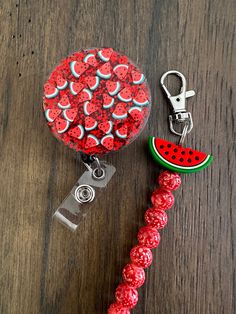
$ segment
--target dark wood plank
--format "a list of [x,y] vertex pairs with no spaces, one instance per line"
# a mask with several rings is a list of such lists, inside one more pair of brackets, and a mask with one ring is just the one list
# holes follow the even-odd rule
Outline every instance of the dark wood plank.
[[[155,181],[160,169],[151,159],[146,148],[147,135],[152,134],[174,139],[169,133],[167,122],[168,109],[167,102],[159,87],[159,79],[162,73],[172,68],[179,70],[187,76],[188,87],[197,90],[197,95],[187,102],[194,118],[194,129],[187,141],[190,146],[211,152],[215,158],[213,166],[198,174],[184,176],[182,189],[176,192],[176,206],[170,213],[168,226],[162,233],[162,243],[155,252],[153,265],[147,272],[147,282],[139,291],[140,301],[133,313],[194,313],[235,314],[235,149],[235,91],[235,70],[233,62],[235,51],[235,6],[233,0],[225,1],[180,1],[111,0],[49,1],[5,0],[0,3],[1,54],[0,123],[1,158],[0,177],[0,223],[1,237],[0,264],[0,312],[4,314],[17,313],[74,313],[85,314],[104,313],[113,299],[115,287],[119,283],[122,268],[128,260],[129,251],[136,242],[135,238],[139,226],[143,225],[143,214],[148,205],[150,193],[155,188]],[[68,192],[83,169],[72,153],[54,140],[48,130],[40,110],[42,86],[49,73],[62,58],[80,47],[110,46],[124,52],[142,67],[150,84],[153,100],[152,114],[145,130],[137,141],[125,150],[106,158],[117,167],[117,173],[103,198],[98,201],[96,208],[89,212],[77,233],[73,234],[51,219],[54,209]]]

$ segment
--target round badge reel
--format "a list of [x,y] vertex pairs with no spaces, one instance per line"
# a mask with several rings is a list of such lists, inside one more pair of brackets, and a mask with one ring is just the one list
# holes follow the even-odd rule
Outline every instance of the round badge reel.
[[127,56],[110,48],[93,48],[79,51],[63,60],[51,74],[44,87],[43,107],[48,126],[55,137],[67,146],[81,154],[81,159],[87,169],[55,212],[54,216],[71,229],[76,230],[88,204],[94,201],[101,189],[105,188],[116,171],[112,165],[100,160],[100,156],[121,149],[131,143],[141,132],[147,122],[151,106],[151,100],[150,91],[144,75],[139,69]]

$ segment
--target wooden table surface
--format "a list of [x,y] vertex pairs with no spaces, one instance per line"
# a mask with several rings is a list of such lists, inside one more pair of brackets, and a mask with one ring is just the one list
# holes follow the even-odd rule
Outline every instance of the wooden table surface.
[[[236,312],[235,301],[235,240],[235,151],[233,146],[235,138],[235,69],[233,61],[235,54],[235,4],[233,0],[166,1],[142,0],[99,1],[81,0],[52,1],[3,0],[0,4],[0,71],[1,75],[0,92],[0,163],[0,230],[1,238],[0,261],[0,313],[5,314],[63,313],[94,314],[106,313],[107,306],[113,301],[114,291],[120,279],[123,266],[127,263],[130,249],[136,244],[136,234],[139,226],[143,225],[143,214],[149,203],[150,193],[154,188],[157,176],[161,169],[152,160],[147,151],[147,135],[155,135],[176,140],[169,132],[167,121],[169,110],[167,101],[160,89],[159,80],[162,73],[170,69],[176,69],[184,73],[187,79],[188,88],[197,91],[196,96],[188,100],[188,109],[193,113],[194,129],[187,139],[188,145],[214,154],[214,164],[198,174],[182,176],[183,182],[181,189],[175,192],[176,204],[169,214],[168,227],[161,232],[162,240],[158,249],[153,251],[154,259],[152,266],[146,271],[146,283],[139,291],[140,301],[132,313],[147,314],[190,314],[232,314]],[[43,83],[59,61],[67,55],[83,47],[97,47],[110,46],[125,53],[144,70],[150,85],[153,101],[152,113],[144,132],[135,142],[124,150],[105,158],[117,167],[117,172],[103,197],[98,200],[94,209],[89,211],[76,233],[72,233],[57,222],[52,220],[54,210],[71,188],[84,169],[80,162],[69,149],[58,143],[50,134],[41,111]]]

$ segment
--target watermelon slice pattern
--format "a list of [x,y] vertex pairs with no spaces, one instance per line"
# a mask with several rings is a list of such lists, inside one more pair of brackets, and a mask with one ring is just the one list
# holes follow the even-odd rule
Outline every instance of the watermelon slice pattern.
[[79,51],[63,60],[51,74],[44,87],[44,93],[43,104],[44,112],[47,123],[55,137],[77,151],[81,151],[87,154],[104,154],[112,151],[116,151],[128,144],[138,136],[147,120],[150,112],[151,100],[149,89],[145,77],[135,65],[124,55],[115,51],[111,48],[94,48]]

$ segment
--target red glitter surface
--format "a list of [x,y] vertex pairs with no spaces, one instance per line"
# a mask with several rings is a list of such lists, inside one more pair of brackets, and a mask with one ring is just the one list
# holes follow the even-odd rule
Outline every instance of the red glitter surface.
[[[140,71],[128,57],[112,49],[104,52],[104,56],[110,59],[106,62],[98,55],[104,48],[98,49],[93,48],[77,52],[62,61],[51,74],[45,85],[45,91],[43,99],[43,107],[48,125],[54,136],[69,147],[87,154],[105,154],[111,151],[116,151],[132,142],[139,134],[145,125],[150,112],[151,102],[150,92],[145,78]],[[109,94],[106,84],[108,82],[119,82],[120,86],[119,92],[114,95]],[[112,128],[109,134],[105,133],[100,124],[110,122]],[[78,126],[84,131],[79,137],[75,137],[75,133],[69,131]],[[79,63],[76,73],[72,73],[71,64],[74,60]],[[67,103],[63,101],[60,107],[60,100],[65,98],[65,94],[69,100],[69,108],[63,108]],[[101,69],[102,73],[110,77],[105,79],[99,75],[98,69]],[[129,113],[130,108],[138,108],[138,115],[134,115],[134,109]],[[107,105],[110,95],[114,100],[109,107]],[[90,54],[94,55],[87,61],[83,59]],[[96,121],[90,128],[87,121],[92,121]],[[55,109],[61,109],[60,115],[55,114]],[[77,113],[74,118],[74,111],[64,111],[69,109],[74,109]],[[77,83],[72,90],[70,86],[72,82]],[[71,119],[64,124],[61,119]],[[84,108],[87,101],[92,105],[86,105],[87,111]],[[115,131],[128,129],[123,133]],[[140,82],[137,82],[137,78],[140,73]],[[96,78],[99,84],[95,86]],[[143,98],[140,103],[140,94]],[[125,65],[117,68],[120,64]],[[87,141],[88,137],[93,140]],[[89,120],[85,117],[93,118]],[[88,145],[97,145],[91,147]],[[139,103],[135,102],[136,98]],[[63,85],[65,81],[65,85],[63,89]],[[104,104],[104,96],[106,100]]]

